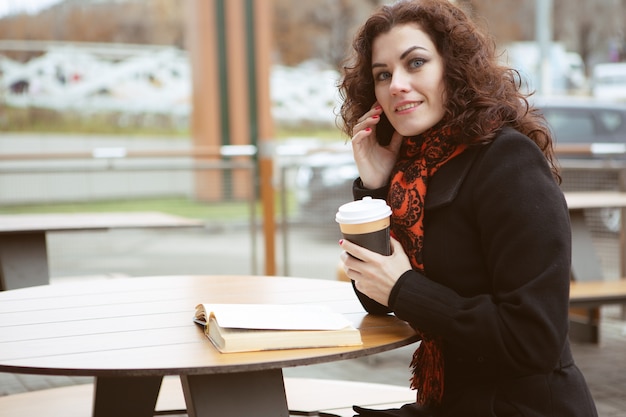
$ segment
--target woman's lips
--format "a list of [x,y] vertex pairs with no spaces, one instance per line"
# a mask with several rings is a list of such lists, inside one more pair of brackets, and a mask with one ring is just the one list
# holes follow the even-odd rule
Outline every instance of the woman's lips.
[[400,112],[414,108],[418,106],[420,104],[417,102],[410,102],[412,103],[408,103],[402,104],[395,108],[395,112]]

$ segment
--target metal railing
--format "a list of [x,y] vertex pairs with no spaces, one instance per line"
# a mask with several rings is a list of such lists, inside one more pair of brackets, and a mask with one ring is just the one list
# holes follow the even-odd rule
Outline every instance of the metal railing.
[[[72,152],[17,152],[0,154],[0,207],[86,201],[104,201],[108,199],[142,199],[172,196],[203,201],[202,190],[209,190],[208,205],[239,198],[247,207],[248,215],[245,221],[249,229],[251,251],[250,260],[252,273],[258,273],[257,261],[259,221],[256,214],[258,201],[256,151],[255,146],[230,146],[181,149],[133,149],[117,146],[104,147]],[[278,202],[277,221],[281,242],[282,274],[289,275],[291,271],[292,248],[297,244],[294,233],[323,233],[330,243],[338,234],[337,226],[334,222],[334,213],[339,205],[351,199],[351,184],[355,171],[349,157],[349,147],[326,147],[310,150],[296,157],[275,152],[275,184]],[[623,190],[626,176],[626,164],[619,147],[577,146],[557,147],[563,182],[563,191],[608,190]],[[606,209],[588,209],[587,218],[595,237],[599,252],[609,276],[616,273],[620,257],[617,232],[622,221],[616,210]],[[333,184],[306,182],[313,175],[325,175]],[[312,162],[312,155],[322,156],[327,165]],[[339,162],[335,156],[347,153],[348,157]]]
[[[131,149],[124,147],[97,147],[88,151],[30,152],[0,153],[0,210],[14,212],[22,208],[44,205],[48,207],[82,203],[96,205],[102,202],[136,200],[139,206],[146,200],[146,210],[152,210],[151,202],[164,199],[181,200],[189,200],[213,213],[217,212],[219,218],[213,219],[203,216],[207,230],[231,221],[235,227],[247,226],[249,230],[250,251],[249,256],[251,274],[259,274],[257,232],[259,224],[256,205],[258,200],[257,179],[256,146],[237,146],[205,147],[189,149]],[[246,208],[247,216],[239,217],[231,212],[233,203]],[[167,207],[176,213],[177,207]],[[224,205],[223,212],[219,212],[220,205]]]

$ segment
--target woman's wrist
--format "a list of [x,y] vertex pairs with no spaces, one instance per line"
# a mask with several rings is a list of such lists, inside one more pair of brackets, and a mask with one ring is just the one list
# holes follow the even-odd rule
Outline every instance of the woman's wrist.
[[382,188],[386,185],[388,181],[386,179],[366,178],[364,179],[362,176],[360,177],[363,188],[370,190],[376,190]]
[[387,184],[386,180],[379,183],[377,183],[364,181],[360,176],[358,179],[358,186],[363,189],[366,190],[379,190],[385,188]]
[[368,183],[362,182],[363,188],[370,190],[373,190],[381,188],[386,184],[382,183]]

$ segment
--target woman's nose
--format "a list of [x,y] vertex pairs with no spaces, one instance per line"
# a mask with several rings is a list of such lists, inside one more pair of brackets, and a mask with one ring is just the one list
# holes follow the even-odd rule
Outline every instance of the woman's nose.
[[392,79],[390,85],[390,93],[393,94],[404,93],[409,91],[410,87],[409,78],[405,72],[401,71],[395,71],[392,76]]

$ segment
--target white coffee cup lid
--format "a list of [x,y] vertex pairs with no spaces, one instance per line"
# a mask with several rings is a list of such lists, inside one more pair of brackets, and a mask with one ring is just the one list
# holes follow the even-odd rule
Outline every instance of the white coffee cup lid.
[[366,196],[361,200],[357,200],[342,205],[339,208],[335,219],[337,223],[344,224],[356,224],[365,223],[382,219],[391,215],[391,209],[387,204],[385,200],[379,199],[373,199],[372,197]]

